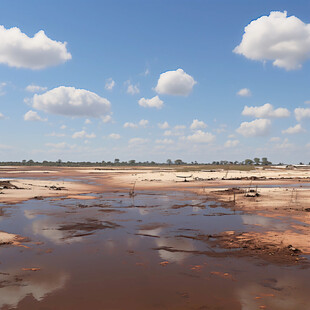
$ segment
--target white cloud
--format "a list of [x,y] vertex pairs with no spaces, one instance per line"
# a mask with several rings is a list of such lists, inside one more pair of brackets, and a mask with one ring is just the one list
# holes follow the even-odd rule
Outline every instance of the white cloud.
[[299,121],[300,121],[305,118],[310,118],[310,108],[296,108],[294,111],[296,120]]
[[148,139],[140,138],[133,138],[129,140],[129,144],[134,145],[139,145],[144,144],[148,142]]
[[235,53],[243,55],[248,59],[262,61],[269,60],[274,61],[272,65],[290,70],[301,68],[303,62],[310,58],[310,24],[304,24],[301,20],[294,16],[287,17],[287,12],[274,11],[268,16],[263,16],[253,21],[246,27],[241,43],[234,50]]
[[173,132],[171,130],[167,130],[164,132],[164,136],[169,136],[173,135]]
[[277,142],[281,140],[280,137],[271,137],[269,141],[272,142]]
[[86,119],[84,123],[87,125],[87,124],[91,124],[92,123],[90,119]]
[[76,139],[77,138],[94,138],[97,136],[93,133],[89,134],[85,132],[87,131],[83,130],[82,131],[76,132],[72,135],[72,138]]
[[104,123],[107,123],[112,121],[112,116],[110,115],[105,115],[107,116],[102,116],[101,119]]
[[106,81],[105,88],[107,90],[111,90],[109,91],[113,90],[113,89],[115,85],[115,81],[111,78],[110,78]]
[[139,105],[143,107],[155,108],[160,109],[163,107],[163,102],[158,96],[154,96],[154,97],[150,99],[142,98],[138,101]]
[[144,72],[143,74],[144,76],[148,76],[150,74],[150,70],[147,68]]
[[157,85],[155,88],[156,92],[160,94],[176,95],[185,96],[189,95],[192,90],[194,85],[197,83],[192,76],[191,76],[186,73],[181,69],[178,69],[174,71],[168,71],[164,73],[161,74],[159,79],[158,80]]
[[124,123],[123,127],[126,128],[136,128],[139,126],[136,124],[131,122],[128,122]]
[[215,136],[212,134],[208,132],[204,132],[200,130],[198,130],[192,135],[190,135],[186,137],[186,139],[192,142],[197,143],[210,143],[214,141],[215,140]]
[[54,66],[63,63],[72,58],[71,54],[67,51],[66,42],[64,43],[52,40],[46,36],[43,30],[42,30],[35,34],[33,38],[28,37],[27,35],[21,32],[19,28],[16,27],[9,29],[4,28],[4,26],[0,26],[0,62],[8,65],[12,67],[35,69],[42,69],[50,66]]
[[141,119],[138,124],[130,122],[128,122],[124,123],[123,127],[126,128],[138,128],[139,126],[144,127],[146,127],[149,123],[149,121],[144,119]]
[[143,127],[145,127],[150,123],[148,122],[150,121],[146,120],[143,119],[139,121],[139,125]]
[[236,130],[238,133],[246,137],[260,136],[264,136],[268,134],[271,126],[271,121],[267,119],[257,119],[251,122],[245,122],[241,123],[240,127]]
[[127,86],[128,84],[127,89],[127,93],[133,95],[140,93],[140,90],[138,84],[134,85],[128,80],[129,81],[126,81]]
[[28,85],[25,89],[26,91],[34,93],[39,92],[43,92],[47,90],[47,87],[37,86],[39,85],[30,84],[32,85]]
[[226,148],[231,148],[235,147],[240,143],[239,140],[227,140],[224,145]]
[[68,127],[65,125],[61,125],[60,129],[64,130],[65,129]]
[[278,144],[277,143],[276,148],[281,149],[289,149],[294,147],[294,144],[288,142],[290,141],[286,138],[285,138],[283,142],[284,143]]
[[242,115],[247,116],[252,116],[258,118],[280,118],[289,117],[290,113],[288,109],[284,108],[280,108],[274,109],[272,105],[268,103],[267,103],[262,106],[257,106],[251,107],[245,106],[243,112],[242,110]]
[[169,128],[169,125],[167,121],[166,121],[162,123],[158,123],[158,127],[161,129],[165,129]]
[[66,134],[53,132],[51,133],[46,135],[46,136],[59,137],[64,137],[65,135]]
[[35,94],[33,98],[33,107],[36,109],[41,110],[47,113],[59,115],[78,117],[92,117],[96,118],[100,117],[103,118],[109,116],[110,112],[111,103],[107,99],[103,98],[92,92],[82,89],[78,89],[71,87],[60,86],[49,91],[41,95]]
[[0,120],[5,118],[5,117],[1,112],[0,115]]
[[310,104],[310,100],[307,100],[303,102],[306,104]]
[[194,119],[191,125],[190,124],[190,129],[192,129],[193,130],[206,128],[208,126],[202,121],[197,120],[199,119]]
[[169,139],[157,139],[155,142],[155,143],[160,144],[164,144],[169,145],[167,144],[172,144],[175,142],[173,140]]
[[45,143],[46,146],[54,149],[68,149],[72,150],[77,147],[76,146],[75,144],[69,144],[65,142],[61,142],[57,143]]
[[250,97],[252,95],[250,89],[246,88],[242,88],[244,89],[240,89],[237,93],[237,95],[241,96],[242,97]]
[[109,135],[109,138],[117,140],[121,138],[120,134],[112,133]]
[[4,94],[6,93],[4,89],[7,85],[7,83],[6,82],[2,82],[1,84],[0,82],[0,96],[6,95]]
[[289,127],[288,129],[284,130],[282,130],[282,133],[285,134],[295,134],[300,133],[305,131],[301,126],[300,124],[297,124],[293,127]]
[[31,110],[26,113],[25,112],[24,119],[26,121],[47,121],[47,119],[44,119],[39,116],[37,112]]

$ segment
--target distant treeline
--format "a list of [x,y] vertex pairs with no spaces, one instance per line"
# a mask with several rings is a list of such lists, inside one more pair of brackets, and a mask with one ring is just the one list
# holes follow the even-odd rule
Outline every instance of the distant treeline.
[[59,166],[70,167],[105,166],[145,166],[178,165],[210,165],[214,166],[241,165],[260,165],[265,166],[273,164],[265,157],[261,158],[263,159],[258,158],[250,159],[246,159],[240,162],[238,161],[228,161],[224,160],[220,161],[215,161],[208,163],[198,163],[197,161],[191,162],[186,162],[180,159],[174,160],[169,159],[165,162],[161,163],[158,163],[154,161],[137,162],[136,160],[122,161],[116,158],[112,163],[112,161],[90,162],[81,162],[63,161],[60,159],[56,161],[47,161],[45,160],[41,162],[37,161],[29,160],[24,160],[20,162],[16,161],[12,161],[0,162],[0,166]]

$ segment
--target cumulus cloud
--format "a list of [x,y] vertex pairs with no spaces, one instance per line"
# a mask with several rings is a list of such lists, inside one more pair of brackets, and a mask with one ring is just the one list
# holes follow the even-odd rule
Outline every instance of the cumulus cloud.
[[268,16],[263,16],[253,21],[245,27],[243,37],[241,43],[234,50],[235,53],[240,54],[252,60],[264,61],[271,60],[275,66],[289,70],[301,68],[303,62],[310,58],[310,24],[306,24],[296,17],[294,16],[287,17],[287,12],[274,11]]
[[67,128],[67,126],[65,125],[61,125],[60,128],[61,129],[63,130]]
[[269,103],[267,103],[262,106],[257,106],[251,107],[245,106],[243,112],[242,110],[242,115],[246,116],[250,116],[258,118],[282,118],[289,117],[290,113],[288,109],[284,108],[280,108],[274,109],[272,105]]
[[306,118],[310,118],[310,108],[296,108],[294,111],[295,117],[297,121],[300,121]]
[[134,85],[128,80],[127,82],[126,80],[127,88],[127,93],[133,95],[140,93],[140,90],[138,84]]
[[140,106],[145,107],[161,109],[163,106],[163,101],[157,96],[154,97],[150,99],[142,98],[138,101],[138,102]]
[[86,119],[84,123],[87,125],[92,123],[90,119]]
[[148,142],[148,139],[140,138],[136,137],[138,138],[133,138],[129,140],[129,144],[134,145],[139,145],[144,144]]
[[169,139],[157,139],[155,142],[155,143],[160,144],[164,144],[169,145],[167,144],[172,144],[175,142],[173,140]]
[[227,140],[224,146],[227,148],[231,148],[235,147],[240,143],[239,140]]
[[282,130],[282,133],[285,134],[295,134],[300,133],[305,131],[301,126],[300,124],[297,124],[293,127],[289,127],[288,129],[284,130]]
[[94,138],[97,136],[93,133],[89,134],[85,132],[87,131],[83,130],[82,131],[76,132],[72,135],[72,138],[76,139],[77,138]]
[[244,89],[240,89],[237,93],[238,96],[245,97],[250,97],[252,95],[250,89],[246,88],[242,88]]
[[238,133],[246,137],[260,136],[264,136],[268,134],[270,130],[271,125],[271,121],[267,119],[257,119],[251,122],[245,122],[241,123],[240,127],[236,130]]
[[186,139],[192,142],[197,143],[210,143],[214,141],[215,140],[215,136],[212,134],[208,132],[204,132],[200,130],[198,130],[192,135],[190,135],[186,137]]
[[197,120],[199,119],[194,119],[191,125],[190,124],[190,129],[192,129],[193,130],[206,128],[208,126],[202,121]]
[[124,123],[123,127],[126,128],[136,128],[139,126],[136,124],[131,122],[128,122]]
[[174,71],[168,71],[164,73],[161,74],[156,86],[155,89],[157,93],[162,94],[174,95],[185,96],[189,95],[192,90],[194,85],[197,83],[194,79],[193,77],[186,73],[181,69],[178,69]]
[[272,142],[277,142],[281,140],[280,137],[271,137],[269,141]]
[[143,119],[139,121],[139,125],[143,127],[145,127],[150,123],[148,122],[150,121],[146,120]]
[[16,27],[7,29],[3,26],[0,26],[0,63],[6,64],[12,67],[34,69],[42,69],[50,66],[54,66],[63,63],[72,58],[71,54],[67,51],[66,42],[62,43],[51,39],[46,36],[43,30],[38,32],[31,38],[26,35],[27,34],[22,33],[20,29]]
[[166,121],[162,123],[158,123],[158,127],[161,129],[168,129],[169,127],[169,125],[167,121]]
[[109,138],[117,140],[121,138],[120,134],[112,133],[109,135]]
[[306,104],[310,104],[310,100],[307,100],[303,102]]
[[68,116],[79,117],[92,117],[96,118],[100,117],[103,119],[106,117],[110,117],[110,111],[111,103],[105,98],[103,98],[96,94],[87,90],[82,89],[78,89],[71,87],[60,86],[49,91],[41,95],[35,94],[33,98],[33,108],[52,114]]
[[110,79],[107,79],[105,86],[106,91],[107,90],[111,90],[110,91],[114,88],[115,84],[115,82],[112,78],[108,78]]
[[43,92],[47,90],[47,87],[43,87],[38,85],[30,84],[32,85],[28,85],[25,89],[26,91],[34,93]]
[[45,119],[44,119],[39,116],[37,112],[31,110],[26,113],[25,112],[24,119],[26,121],[47,121],[46,117]]
[[1,112],[0,115],[0,120],[5,118],[5,117]]

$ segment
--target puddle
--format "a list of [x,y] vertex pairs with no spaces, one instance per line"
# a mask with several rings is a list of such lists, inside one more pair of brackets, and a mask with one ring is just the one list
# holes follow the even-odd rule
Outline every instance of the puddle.
[[29,238],[25,244],[28,248],[6,245],[0,247],[0,309],[67,309],[216,309],[243,310],[258,309],[287,310],[291,309],[306,310],[310,309],[308,294],[310,286],[310,271],[300,266],[289,266],[268,262],[260,257],[233,256],[238,249],[224,249],[219,246],[212,246],[208,239],[213,240],[224,231],[233,231],[237,234],[245,232],[260,232],[267,229],[281,232],[296,223],[286,218],[269,218],[235,211],[191,193],[171,192],[140,192],[132,198],[126,193],[109,193],[92,195],[97,199],[87,200],[70,199],[58,200],[49,199],[28,201],[12,206],[0,205],[0,230]]

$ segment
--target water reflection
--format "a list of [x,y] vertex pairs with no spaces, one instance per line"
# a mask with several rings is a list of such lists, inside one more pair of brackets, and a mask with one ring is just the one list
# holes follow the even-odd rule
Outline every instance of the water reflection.
[[[53,272],[47,273],[43,271],[32,272],[31,276],[25,272],[14,273],[10,270],[2,272],[5,274],[1,276],[2,282],[2,287],[0,287],[0,308],[7,306],[11,308],[17,308],[19,302],[29,295],[32,295],[35,300],[40,301],[47,295],[53,292],[64,288],[66,283],[69,278],[68,274],[61,272]],[[9,275],[5,275],[6,273]]]
[[[114,195],[110,193],[107,198],[102,194],[98,199],[86,202],[73,199],[64,200],[60,202],[49,200],[33,201],[7,208],[6,217],[2,217],[1,225],[30,238],[29,249],[21,250],[8,247],[1,247],[0,284],[0,309],[14,308],[23,309],[64,309],[63,304],[67,305],[65,310],[96,309],[206,309],[253,310],[265,305],[271,310],[309,310],[308,292],[310,285],[310,274],[308,269],[302,270],[295,266],[291,267],[272,265],[264,266],[262,260],[229,256],[215,257],[198,254],[208,250],[205,241],[194,240],[197,235],[217,234],[225,230],[247,231],[258,225],[257,231],[272,227],[279,230],[285,228],[290,224],[283,220],[243,214],[218,206],[209,207],[209,204],[193,195],[187,194],[144,195],[140,192],[135,198],[134,204],[132,199],[119,193]],[[21,270],[31,261],[42,270],[34,272]],[[30,295],[34,297],[27,306],[21,306],[21,301]],[[75,228],[76,223],[80,224],[80,229]],[[89,234],[85,238],[80,232]],[[87,225],[94,225],[94,230]]]

